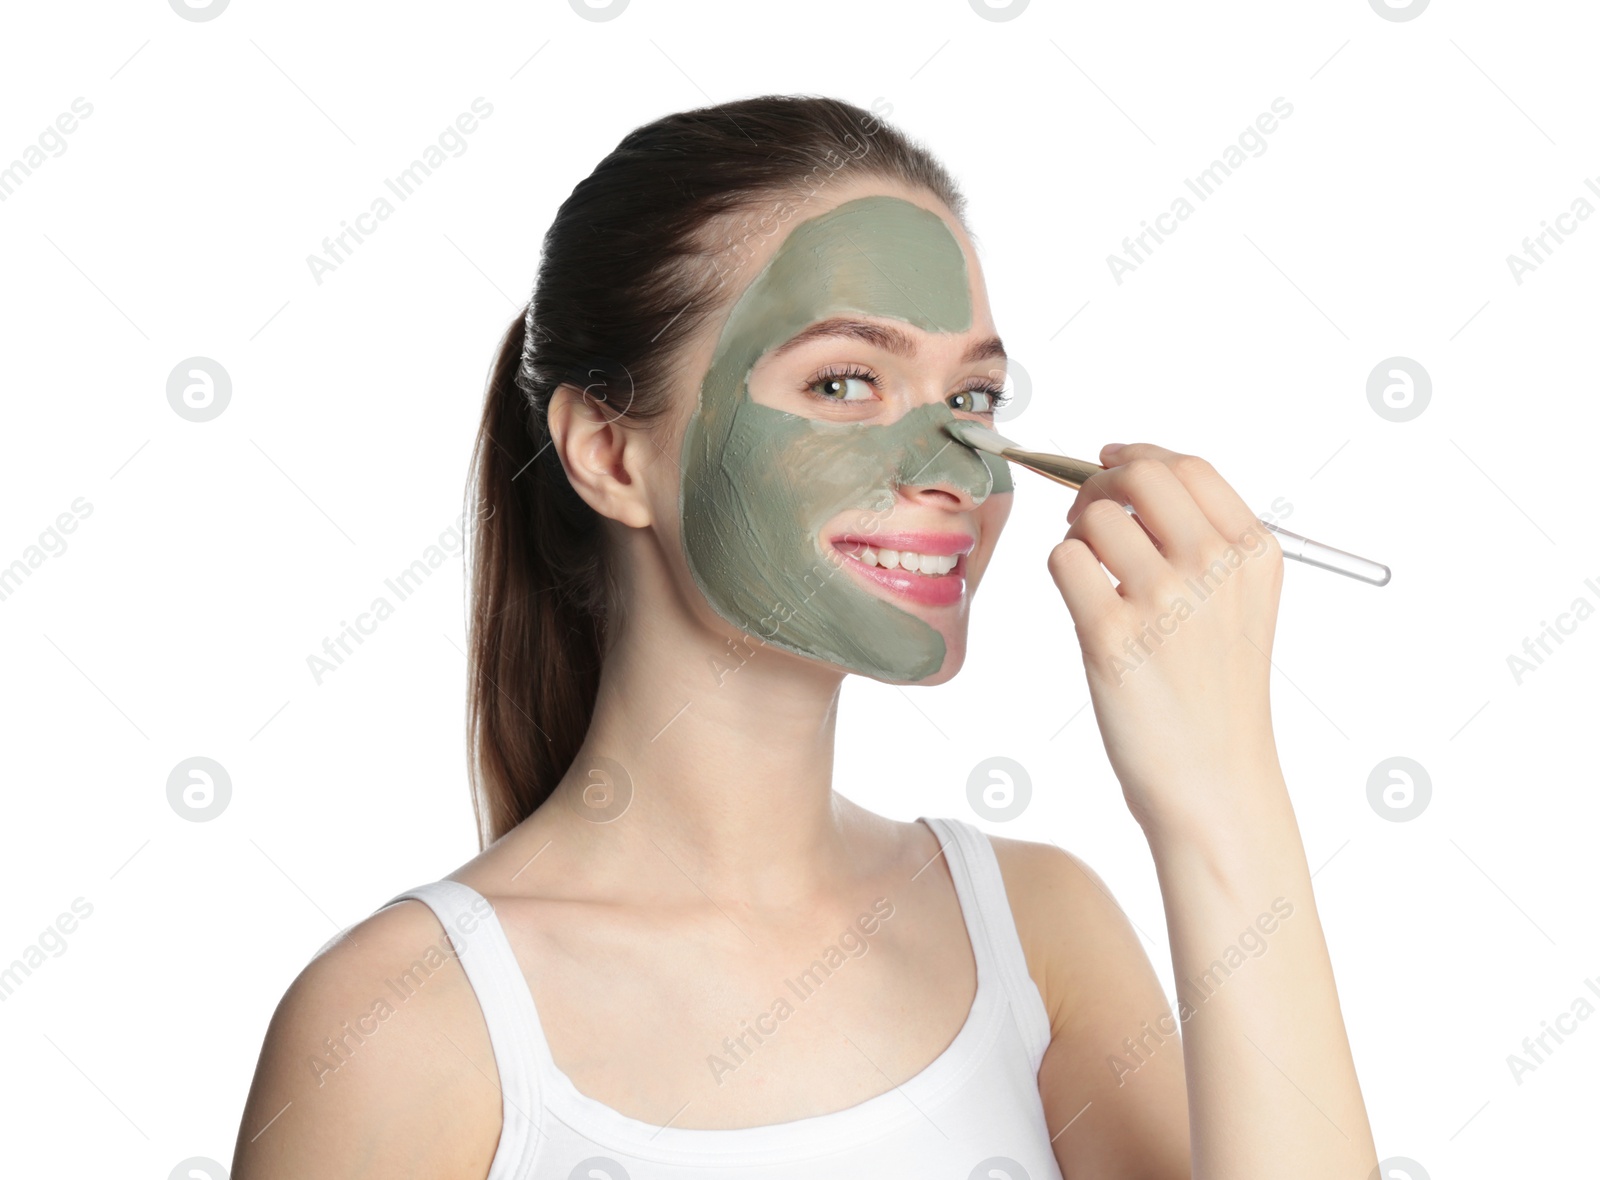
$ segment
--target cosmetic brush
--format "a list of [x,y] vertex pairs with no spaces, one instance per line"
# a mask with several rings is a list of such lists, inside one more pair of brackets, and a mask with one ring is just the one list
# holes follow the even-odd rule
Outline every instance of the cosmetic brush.
[[[1079,488],[1093,475],[1105,469],[1102,465],[1049,453],[1026,450],[989,428],[969,420],[953,420],[945,423],[945,430],[958,441],[972,448],[994,454],[1065,486]],[[1275,534],[1285,557],[1378,586],[1386,585],[1391,578],[1388,567],[1304,537],[1263,520],[1264,526]],[[1123,505],[1125,511],[1136,516],[1130,505]]]

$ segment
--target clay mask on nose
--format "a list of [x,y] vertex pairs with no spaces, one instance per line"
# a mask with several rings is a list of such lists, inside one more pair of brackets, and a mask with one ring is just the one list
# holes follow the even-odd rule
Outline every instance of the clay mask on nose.
[[735,303],[718,343],[683,443],[680,506],[684,555],[698,586],[721,617],[764,642],[882,679],[916,681],[937,672],[946,654],[942,635],[922,619],[869,591],[847,570],[822,529],[846,510],[860,510],[846,522],[850,532],[867,536],[880,529],[896,501],[897,487],[940,486],[963,489],[976,501],[1013,489],[1005,461],[957,444],[941,427],[955,416],[945,402],[921,405],[887,424],[830,422],[784,412],[752,400],[747,379],[759,358],[816,321],[847,313],[897,319],[933,333],[964,333],[973,322],[965,255],[942,217],[903,199],[875,196],[853,200],[795,226],[773,257]]

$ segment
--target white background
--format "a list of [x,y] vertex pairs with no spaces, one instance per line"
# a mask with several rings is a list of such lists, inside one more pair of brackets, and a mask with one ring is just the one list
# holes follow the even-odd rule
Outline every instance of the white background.
[[[451,6],[233,4],[215,20],[191,21],[148,3],[34,6],[7,14],[0,164],[17,157],[81,95],[94,110],[0,205],[6,419],[0,438],[0,566],[19,558],[78,497],[93,511],[0,605],[7,793],[0,965],[20,955],[79,896],[94,910],[0,1006],[8,1173],[164,1176],[186,1156],[228,1161],[266,1021],[287,984],[324,941],[405,887],[442,876],[478,851],[463,771],[463,576],[454,558],[319,686],[306,659],[456,520],[492,346],[529,291],[540,238],[560,200],[627,131],[668,111],[772,91],[891,103],[891,120],[937,152],[965,188],[1001,335],[1031,380],[1031,404],[1002,428],[1028,445],[1092,458],[1104,441],[1151,441],[1209,458],[1259,512],[1284,496],[1289,528],[1392,565],[1385,589],[1289,563],[1275,653],[1274,718],[1380,1155],[1411,1157],[1433,1177],[1590,1173],[1600,1022],[1591,1018],[1518,1084],[1506,1060],[1600,978],[1594,904],[1596,621],[1585,621],[1519,685],[1506,659],[1581,596],[1600,606],[1593,484],[1597,216],[1517,284],[1505,258],[1600,179],[1592,6],[1436,2],[1414,20],[1384,20],[1365,2],[1058,6],[1039,0],[1014,20],[982,20],[964,0],[769,5],[635,1],[614,21],[582,20],[564,0]],[[977,601],[967,669],[951,684],[919,692],[851,679],[839,726],[838,789],[892,816],[948,815],[1075,850],[1105,876],[1171,986],[1163,913],[1151,862],[1100,746],[1069,618],[1044,568],[1072,493],[1019,471],[1016,511]],[[421,189],[319,285],[305,262],[480,95],[494,111]],[[1281,95],[1294,112],[1149,260],[1117,284],[1106,261]],[[1017,820],[990,824],[968,805],[968,772],[998,754],[1027,768],[1033,800]],[[196,754],[226,767],[233,797],[215,821],[188,823],[167,803],[167,774]],[[168,373],[189,356],[213,357],[233,380],[226,412],[194,424],[167,405]],[[1426,367],[1433,400],[1414,421],[1388,422],[1367,403],[1367,374],[1397,354]],[[1433,798],[1416,820],[1391,823],[1368,805],[1368,773],[1395,754],[1425,766]]]

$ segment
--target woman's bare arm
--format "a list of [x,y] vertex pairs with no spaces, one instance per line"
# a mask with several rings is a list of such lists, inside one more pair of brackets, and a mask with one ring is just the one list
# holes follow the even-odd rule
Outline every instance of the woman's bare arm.
[[1308,1180],[1369,1180],[1378,1162],[1342,1015],[1302,843],[1283,779],[1232,783],[1239,807],[1229,823],[1205,832],[1150,839],[1165,906],[1178,993],[1190,1010],[1182,1025],[1196,1178],[1281,1176],[1291,1160],[1295,1176]]
[[1077,856],[1048,844],[991,836],[1030,970],[1043,999],[1051,1029],[1051,1041],[1040,1068],[1038,1082],[1054,1155],[1064,1176],[1110,1180],[1186,1180],[1191,1175],[1183,1050],[1163,987],[1133,925],[1098,875]]
[[231,1172],[233,1180],[402,1180],[479,1180],[486,1175],[499,1137],[502,1108],[492,1050],[476,999],[457,959],[439,960],[437,950],[448,945],[444,931],[424,904],[409,900],[364,920],[310,963],[289,987],[271,1020],[241,1122]]
[[1345,1030],[1299,832],[1276,750],[1270,714],[1271,655],[1283,574],[1283,554],[1275,538],[1209,462],[1150,444],[1103,448],[1107,468],[1085,482],[1067,517],[1070,528],[1047,562],[1074,621],[1101,736],[1127,802],[1150,844],[1163,896],[1180,1004],[1193,1174],[1203,1180],[1365,1180],[1376,1171],[1377,1158]]

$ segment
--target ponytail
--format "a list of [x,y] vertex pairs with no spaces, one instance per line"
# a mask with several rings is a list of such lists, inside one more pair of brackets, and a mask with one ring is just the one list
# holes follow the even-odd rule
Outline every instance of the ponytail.
[[498,839],[547,799],[577,753],[587,731],[597,694],[606,604],[600,587],[599,518],[574,492],[549,442],[544,414],[549,404],[535,405],[517,382],[526,336],[521,316],[507,328],[494,363],[473,461],[479,512],[474,516],[467,731],[469,756],[475,770],[474,802],[482,847]]

